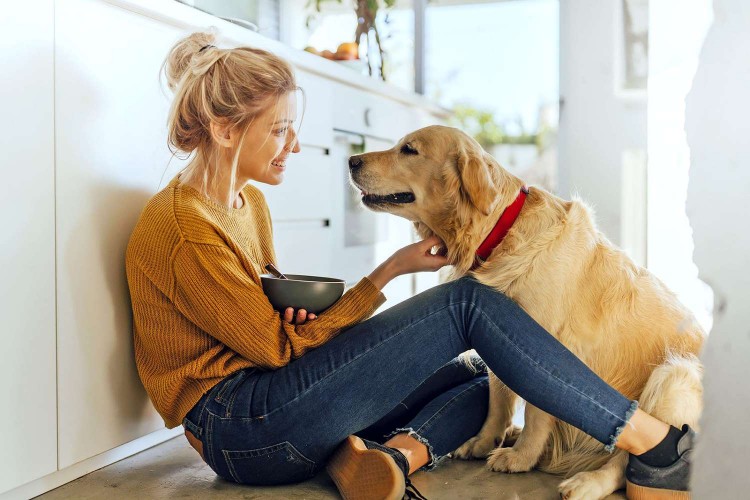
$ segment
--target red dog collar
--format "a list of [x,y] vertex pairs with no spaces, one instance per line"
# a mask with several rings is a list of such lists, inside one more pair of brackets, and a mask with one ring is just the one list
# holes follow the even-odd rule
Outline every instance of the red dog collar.
[[516,220],[523,206],[529,191],[528,187],[524,186],[521,189],[519,194],[513,203],[504,210],[493,229],[479,247],[476,252],[476,256],[475,263],[472,269],[476,267],[488,258],[494,248],[500,244]]

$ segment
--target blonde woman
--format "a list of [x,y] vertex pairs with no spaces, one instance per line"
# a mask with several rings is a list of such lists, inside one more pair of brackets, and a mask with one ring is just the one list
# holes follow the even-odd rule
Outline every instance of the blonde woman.
[[430,239],[403,247],[342,296],[338,302],[317,317],[302,310],[275,312],[262,291],[259,275],[267,263],[275,263],[270,214],[262,194],[250,181],[274,185],[283,181],[288,156],[301,150],[294,130],[296,81],[289,63],[265,51],[246,47],[223,49],[214,46],[212,34],[196,33],[176,43],[165,61],[165,74],[175,95],[169,118],[169,142],[175,150],[192,155],[188,166],[148,202],[134,230],[127,249],[126,265],[134,318],[134,345],[138,372],[152,402],[170,429],[183,424],[189,441],[218,475],[230,481],[255,485],[292,483],[310,478],[326,465],[344,499],[395,499],[414,494],[407,478],[415,470],[433,468],[449,453],[478,432],[487,412],[487,378],[480,360],[475,371],[454,359],[472,347],[504,382],[527,401],[591,434],[611,450],[618,446],[633,453],[628,479],[643,491],[671,492],[686,499],[689,448],[693,431],[674,429],[637,409],[637,405],[608,386],[510,300],[468,277],[432,289],[368,319],[385,298],[380,290],[395,276],[420,271],[435,271],[447,264],[445,257],[429,253],[440,241]]

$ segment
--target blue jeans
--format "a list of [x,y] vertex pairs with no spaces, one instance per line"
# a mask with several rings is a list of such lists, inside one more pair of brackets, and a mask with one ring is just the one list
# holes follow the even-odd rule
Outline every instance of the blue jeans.
[[[488,388],[483,369],[477,375],[459,365],[455,357],[474,348],[487,366],[514,392],[535,406],[583,430],[611,449],[637,404],[611,388],[510,299],[471,278],[467,277],[432,288],[346,330],[329,342],[274,372],[248,369],[231,374],[204,395],[182,422],[201,440],[208,465],[220,476],[231,481],[249,484],[283,484],[309,479],[322,467],[339,444],[350,434],[385,434],[401,429],[411,429],[428,447],[432,466],[479,431],[487,412]],[[452,373],[454,378],[445,383],[441,370]],[[400,405],[412,411],[399,410]]]

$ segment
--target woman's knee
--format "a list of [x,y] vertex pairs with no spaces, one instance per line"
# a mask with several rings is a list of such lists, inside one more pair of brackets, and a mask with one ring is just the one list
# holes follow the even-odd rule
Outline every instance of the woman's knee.
[[474,305],[478,306],[502,308],[514,308],[518,306],[508,296],[492,287],[481,282],[475,278],[470,276],[465,276],[454,281],[457,291]]

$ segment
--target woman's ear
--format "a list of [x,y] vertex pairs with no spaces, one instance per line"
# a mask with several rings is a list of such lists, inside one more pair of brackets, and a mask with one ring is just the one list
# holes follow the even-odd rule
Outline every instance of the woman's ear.
[[218,122],[210,121],[210,130],[212,139],[214,143],[221,147],[230,148],[234,146],[234,131],[227,125],[216,123]]
[[497,200],[497,190],[494,184],[490,170],[491,166],[484,158],[484,152],[478,145],[466,144],[459,144],[457,160],[457,167],[460,178],[462,192],[477,209],[484,215],[490,214]]

